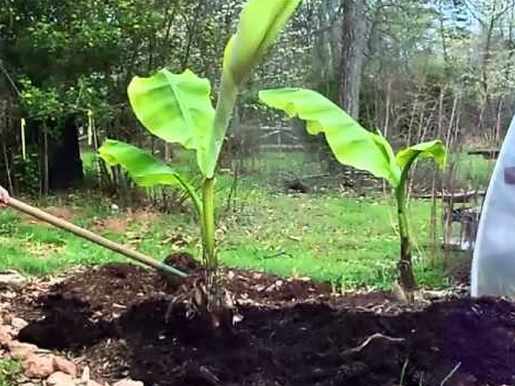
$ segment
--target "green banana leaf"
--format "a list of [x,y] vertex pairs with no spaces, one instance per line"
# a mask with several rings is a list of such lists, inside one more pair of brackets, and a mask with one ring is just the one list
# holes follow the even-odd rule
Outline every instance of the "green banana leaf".
[[261,101],[270,107],[284,111],[291,118],[297,116],[307,122],[307,131],[313,135],[323,133],[334,155],[340,163],[367,171],[377,177],[387,179],[394,187],[399,181],[399,174],[398,169],[394,167],[395,161],[392,148],[384,138],[365,129],[361,125],[335,104],[320,94],[312,90],[296,88],[262,90],[258,93]]
[[416,158],[433,158],[440,169],[444,169],[446,162],[446,151],[445,146],[442,141],[438,140],[431,141],[420,143],[409,147],[398,152],[396,157],[397,163],[400,169],[411,166],[410,165],[414,162]]
[[150,154],[132,145],[119,141],[107,139],[98,150],[100,156],[105,162],[111,166],[115,166],[119,165],[127,171],[136,184],[142,187],[152,187],[158,185],[168,185],[176,187],[182,187],[180,180],[180,176],[169,166],[154,157]]
[[210,163],[214,160],[208,160],[206,155],[209,145],[209,135],[212,128],[214,116],[214,109],[210,101],[211,86],[207,79],[198,77],[188,69],[181,74],[173,74],[165,68],[150,77],[134,77],[128,88],[129,99],[133,110],[139,121],[153,134],[170,143],[178,143],[187,149],[192,149],[196,151],[198,167],[205,176]]

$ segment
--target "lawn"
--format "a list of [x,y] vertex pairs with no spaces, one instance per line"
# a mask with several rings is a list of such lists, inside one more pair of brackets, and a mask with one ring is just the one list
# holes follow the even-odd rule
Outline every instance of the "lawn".
[[[340,287],[374,286],[383,288],[389,285],[393,276],[398,252],[398,244],[394,228],[392,207],[382,198],[356,198],[334,194],[314,195],[282,195],[249,188],[237,201],[236,209],[221,217],[219,235],[220,245],[220,257],[224,264],[269,271],[283,275],[309,276],[321,280],[329,281]],[[73,216],[69,219],[77,224],[100,232],[106,236],[158,258],[163,258],[173,250],[184,248],[193,252],[198,251],[199,240],[193,219],[189,213],[168,215],[141,210],[131,214],[112,208],[107,200],[96,199],[85,195],[51,200],[50,212],[57,207]],[[97,264],[120,258],[109,251],[62,231],[34,221],[11,210],[5,210],[0,213],[0,269],[16,269],[28,274],[43,275],[77,266]],[[430,203],[419,201],[412,203],[413,223],[419,245],[427,245],[429,238]],[[442,271],[428,266],[429,256],[421,250],[416,265],[420,280],[425,285],[440,286],[445,283]]]
[[[394,277],[399,248],[394,207],[388,198],[377,194],[361,198],[332,189],[322,193],[304,194],[286,194],[278,183],[272,184],[268,176],[285,174],[289,170],[302,170],[304,174],[320,172],[318,162],[303,160],[299,154],[267,157],[267,164],[257,164],[239,181],[236,197],[229,210],[224,210],[232,179],[231,174],[222,175],[218,185],[218,200],[221,207],[218,233],[220,256],[223,264],[271,272],[285,276],[305,276],[332,283],[336,289],[375,288],[389,288]],[[175,250],[185,249],[197,255],[201,245],[191,212],[166,214],[144,208],[127,211],[119,209],[112,202],[95,191],[83,191],[63,197],[52,197],[34,204],[66,217],[76,224],[98,232],[109,238],[141,251],[160,260]],[[0,269],[15,269],[30,275],[47,275],[62,272],[73,267],[94,265],[124,258],[82,239],[7,209],[0,212]],[[416,238],[415,265],[417,276],[424,287],[441,288],[449,284],[438,255],[433,257],[435,248],[431,248],[431,204],[429,200],[412,200],[410,206],[413,230]],[[94,169],[92,153],[84,153],[85,166],[91,173]],[[476,174],[469,172],[465,165],[471,160],[465,160],[462,173],[477,178]],[[181,164],[184,169],[189,155],[180,154]],[[293,161],[287,165],[285,158]],[[474,160],[476,171],[478,161]]]

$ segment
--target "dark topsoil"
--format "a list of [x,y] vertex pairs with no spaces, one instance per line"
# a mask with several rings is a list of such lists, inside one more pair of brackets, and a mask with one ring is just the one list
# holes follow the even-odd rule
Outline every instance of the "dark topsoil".
[[[243,320],[235,325],[232,333],[224,332],[214,333],[195,320],[187,320],[180,309],[176,308],[168,325],[163,320],[168,305],[170,285],[143,268],[127,264],[112,264],[71,275],[45,293],[34,296],[28,289],[18,296],[14,312],[31,322],[19,335],[20,340],[84,358],[82,363],[90,366],[93,379],[111,381],[127,377],[144,381],[146,386],[178,386],[241,385],[256,386],[351,385],[355,386],[396,385],[426,385],[494,385],[515,383],[515,305],[502,300],[457,298],[434,302],[415,310],[401,309],[385,294],[358,295],[343,297],[330,296],[329,287],[302,280],[286,280],[267,275],[233,270],[223,272],[231,279],[229,287],[240,294],[239,300],[247,300],[238,308]],[[359,348],[373,334],[378,334],[365,345]]]

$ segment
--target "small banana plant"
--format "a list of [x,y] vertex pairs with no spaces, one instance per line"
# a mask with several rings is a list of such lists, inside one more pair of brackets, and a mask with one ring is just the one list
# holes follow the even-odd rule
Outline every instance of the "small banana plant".
[[380,132],[375,133],[365,129],[342,109],[326,98],[313,90],[298,88],[280,88],[260,91],[259,98],[266,106],[283,111],[290,117],[298,117],[306,122],[307,132],[312,135],[323,133],[328,144],[333,154],[339,163],[367,171],[377,177],[385,179],[393,189],[397,209],[400,240],[400,256],[398,264],[398,281],[405,293],[408,300],[412,300],[417,284],[413,271],[412,254],[412,241],[407,210],[407,185],[410,169],[418,158],[432,158],[442,170],[445,166],[446,160],[446,150],[444,144],[439,140],[420,143],[406,148],[395,154],[392,147]]
[[[297,7],[301,0],[248,0],[242,9],[237,32],[231,37],[224,50],[222,77],[215,108],[211,103],[211,86],[209,80],[198,76],[188,69],[178,75],[163,68],[150,77],[134,77],[128,88],[128,95],[132,109],[137,118],[150,133],[169,143],[178,143],[186,149],[195,151],[198,171],[203,181],[200,193],[193,187],[192,183],[175,171],[173,167],[157,159],[143,150],[124,142],[107,139],[99,149],[100,157],[112,166],[119,165],[125,169],[136,183],[143,187],[166,185],[184,190],[192,200],[198,218],[202,245],[202,260],[206,274],[202,281],[196,280],[195,304],[200,304],[201,311],[215,316],[225,306],[225,290],[218,280],[217,269],[219,264],[215,240],[215,174],[222,145],[240,89],[251,73],[252,69],[261,61],[276,38]],[[218,324],[216,316],[212,323]]]

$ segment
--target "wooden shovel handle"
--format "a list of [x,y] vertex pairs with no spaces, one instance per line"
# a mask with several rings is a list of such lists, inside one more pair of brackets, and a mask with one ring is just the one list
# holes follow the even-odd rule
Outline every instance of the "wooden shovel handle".
[[175,268],[160,262],[148,256],[134,250],[132,250],[120,244],[107,239],[90,231],[77,226],[71,223],[11,197],[10,196],[8,205],[18,210],[45,222],[76,235],[101,246],[151,267],[155,268],[162,271],[182,277],[187,277],[187,274]]

